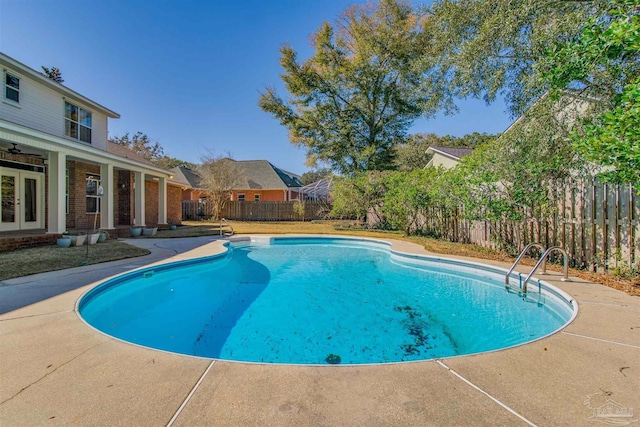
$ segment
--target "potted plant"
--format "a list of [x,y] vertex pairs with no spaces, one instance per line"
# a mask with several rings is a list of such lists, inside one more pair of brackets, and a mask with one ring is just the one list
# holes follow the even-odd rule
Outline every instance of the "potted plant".
[[142,227],[136,226],[130,228],[130,233],[132,237],[139,237],[142,233]]
[[86,235],[82,234],[68,234],[68,236],[71,241],[71,246],[81,246],[85,243]]
[[98,232],[100,233],[99,234],[98,243],[102,243],[106,241],[107,240],[109,236],[107,232],[102,230]]
[[71,246],[71,240],[69,237],[67,232],[65,231],[60,238],[59,237],[56,241],[57,246],[63,248],[67,248]]
[[100,236],[100,234],[99,232],[95,232],[88,235],[86,240],[88,245],[92,245],[97,243]]
[[142,235],[145,236],[155,236],[157,232],[158,228],[156,227],[145,227],[143,230]]
[[177,229],[177,225],[175,224],[170,224],[169,226],[169,230],[175,230]]

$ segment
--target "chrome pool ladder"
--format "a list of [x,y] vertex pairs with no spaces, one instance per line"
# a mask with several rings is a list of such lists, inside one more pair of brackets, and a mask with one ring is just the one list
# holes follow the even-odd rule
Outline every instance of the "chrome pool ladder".
[[543,251],[541,256],[529,274],[521,284],[521,293],[527,293],[527,284],[539,267],[542,265],[543,269],[543,274],[546,274],[546,262],[549,255],[555,251],[560,251],[563,255],[563,260],[564,268],[562,281],[569,281],[568,274],[568,253],[562,248],[558,246],[553,246],[545,250],[545,248],[539,243],[533,243],[529,244],[525,247],[508,272],[505,277],[505,285],[509,288],[509,278],[517,265],[531,247],[536,247]]
[[[234,235],[234,230],[232,226],[228,222],[225,218],[221,218],[219,221],[219,228],[220,236],[224,236],[229,237]],[[223,227],[228,227],[228,231],[223,230]]]

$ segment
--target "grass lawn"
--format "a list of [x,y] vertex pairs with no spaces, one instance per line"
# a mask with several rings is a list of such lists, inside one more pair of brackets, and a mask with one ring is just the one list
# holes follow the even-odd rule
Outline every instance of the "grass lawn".
[[54,245],[50,245],[0,253],[0,280],[4,280],[50,271],[58,270],[140,256],[149,254],[148,250],[139,248],[126,243],[112,240],[106,242],[89,246],[89,258],[86,257],[87,250],[86,246],[65,248],[60,248]]

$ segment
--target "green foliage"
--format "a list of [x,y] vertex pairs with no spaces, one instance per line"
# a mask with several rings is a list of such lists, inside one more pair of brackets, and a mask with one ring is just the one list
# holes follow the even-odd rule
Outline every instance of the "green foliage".
[[55,67],[49,68],[42,66],[41,67],[45,75],[52,80],[53,80],[59,83],[63,83],[64,81],[62,77],[61,71],[57,68]]
[[171,169],[179,166],[183,166],[188,168],[192,170],[196,170],[198,168],[198,164],[186,161],[176,158],[164,155],[153,162],[158,166],[158,167],[165,169]]
[[631,182],[640,193],[640,19],[637,2],[629,0],[614,0],[609,3],[609,7],[599,15],[591,17],[584,26],[579,36],[551,48],[543,68],[545,72],[544,76],[554,90],[555,97],[567,88],[576,87],[596,100],[603,111],[595,117],[587,116],[584,121],[586,128],[572,133],[573,146],[589,160],[606,167],[600,176],[604,181]]
[[293,206],[293,210],[296,215],[297,215],[299,219],[304,220],[305,208],[305,204],[303,200],[299,199],[298,199],[294,202]]
[[303,186],[313,183],[333,175],[329,168],[322,168],[314,170],[303,173],[300,180]]
[[449,135],[441,136],[431,133],[410,135],[405,143],[396,146],[395,166],[398,170],[407,171],[424,168],[433,156],[425,151],[431,146],[452,147],[467,147],[472,148],[484,142],[494,139],[497,135],[474,132],[462,137],[457,137]]
[[384,180],[385,172],[372,171],[367,173],[363,172],[357,173],[352,176],[338,178],[334,180],[332,193],[334,198],[333,207],[331,213],[332,217],[341,217],[356,218],[363,222],[366,218],[367,214],[370,210],[380,206],[386,191]]
[[[367,212],[377,212],[382,223],[409,234],[422,232],[423,219],[437,211],[442,215],[453,215],[461,210],[466,218],[494,221],[512,220],[517,221],[539,219],[553,213],[550,190],[555,184],[579,177],[584,169],[584,161],[573,149],[568,136],[576,124],[578,115],[584,108],[584,102],[579,98],[571,97],[560,102],[545,96],[506,132],[497,138],[487,138],[475,148],[472,154],[464,157],[458,166],[449,170],[431,168],[408,171],[371,172],[337,180],[333,190],[335,201],[334,214],[364,218]],[[465,139],[470,144],[478,140],[477,136]]]
[[464,206],[465,215],[470,218],[495,220],[506,219],[519,220],[535,216],[539,217],[550,213],[550,197],[549,190],[552,184],[581,176],[585,168],[584,161],[573,149],[568,136],[577,123],[577,117],[584,108],[584,102],[577,98],[568,96],[559,102],[548,97],[543,98],[501,136],[476,148],[472,154],[463,158],[459,166],[445,174],[442,185],[443,197],[450,196],[454,203]]
[[136,132],[131,138],[128,132],[121,136],[116,136],[109,138],[109,142],[116,144],[123,145],[148,160],[153,162],[159,160],[164,154],[163,149],[158,142],[152,142],[150,138],[145,134],[141,132]]
[[387,190],[384,194],[381,210],[385,220],[393,229],[403,230],[407,235],[420,230],[422,221],[427,214],[426,208],[433,202],[430,194],[431,186],[436,180],[439,171],[433,168],[419,169],[409,172],[388,172],[385,177],[385,186]]
[[434,34],[424,29],[425,14],[415,14],[409,5],[395,0],[382,0],[378,3],[349,7],[335,26],[325,23],[312,37],[314,54],[304,62],[300,62],[295,51],[288,45],[282,47],[280,62],[284,71],[282,78],[291,99],[285,101],[271,87],[261,94],[259,104],[264,111],[273,114],[289,131],[291,143],[306,147],[308,162],[311,166],[321,161],[342,174],[354,174],[361,171],[393,168],[394,146],[404,140],[406,132],[412,122],[422,114],[432,115],[446,102],[436,80],[429,75],[433,62],[420,69],[414,66],[415,60],[429,52],[434,43]]
[[504,94],[508,105],[514,116],[520,115],[547,90],[540,78],[540,71],[536,65],[547,55],[548,47],[556,43],[572,38],[579,33],[587,17],[598,13],[609,2],[605,0],[581,1],[534,0],[507,1],[503,0],[436,0],[430,9],[435,29],[443,36],[438,39],[441,56],[441,67],[455,95],[461,97],[481,97],[487,102],[493,102],[498,95]]

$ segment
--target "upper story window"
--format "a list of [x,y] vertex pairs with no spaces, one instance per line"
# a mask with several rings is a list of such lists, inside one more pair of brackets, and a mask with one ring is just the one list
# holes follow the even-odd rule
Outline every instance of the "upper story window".
[[77,139],[84,142],[91,143],[92,121],[92,116],[91,112],[65,101],[65,135],[72,138]]
[[9,73],[5,73],[5,98],[13,101],[19,103],[20,82],[19,78]]
[[254,201],[260,201],[260,194],[255,194],[254,197]]
[[237,197],[237,200],[240,201],[245,201],[245,194],[243,193],[239,193]]

